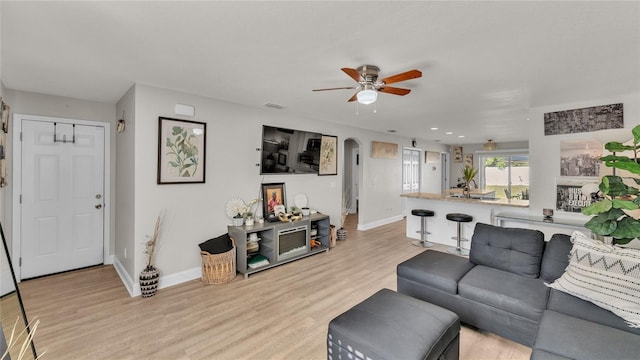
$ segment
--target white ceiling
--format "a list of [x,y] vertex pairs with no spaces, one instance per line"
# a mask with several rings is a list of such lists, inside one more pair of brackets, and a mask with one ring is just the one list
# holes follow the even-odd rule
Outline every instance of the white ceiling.
[[[240,2],[25,2],[1,2],[1,78],[7,88],[115,103],[133,83],[144,83],[260,108],[266,103],[282,104],[287,112],[325,121],[347,124],[383,132],[394,128],[401,135],[440,141],[446,144],[484,143],[489,137],[497,142],[527,140],[527,110],[533,107],[609,98],[640,91],[640,1],[498,2],[328,2]],[[384,77],[416,68],[423,72],[423,78],[395,84],[413,91],[404,97],[381,93],[375,105],[361,106],[347,102],[354,90],[311,92],[315,88],[350,86],[356,83],[340,70],[341,66],[355,68],[365,63],[379,66]]]

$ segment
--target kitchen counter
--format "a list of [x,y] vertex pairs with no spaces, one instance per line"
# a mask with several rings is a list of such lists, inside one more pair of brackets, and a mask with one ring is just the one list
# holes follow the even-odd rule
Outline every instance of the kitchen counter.
[[462,202],[495,206],[497,205],[502,206],[524,208],[529,208],[529,200],[509,199],[504,198],[492,199],[480,199],[446,196],[448,195],[433,193],[406,193],[399,196],[414,199],[418,199],[435,200],[457,202]]
[[[419,233],[421,221],[420,217],[411,215],[411,209],[425,209],[434,211],[435,215],[427,218],[427,229],[430,233],[427,238],[428,241],[451,246],[455,246],[456,242],[452,237],[456,236],[457,222],[446,220],[446,215],[450,213],[464,213],[473,217],[473,222],[462,223],[463,238],[471,239],[476,222],[490,224],[494,223],[493,214],[506,212],[518,214],[523,216],[529,214],[529,201],[514,199],[496,199],[492,200],[454,197],[433,193],[407,193],[400,196],[406,199],[404,208],[407,212],[406,229],[406,236],[413,239],[420,239]],[[462,242],[462,248],[470,249],[470,241]]]

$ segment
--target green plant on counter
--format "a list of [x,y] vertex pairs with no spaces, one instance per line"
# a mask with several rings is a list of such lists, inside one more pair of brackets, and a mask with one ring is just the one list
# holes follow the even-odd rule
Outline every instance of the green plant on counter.
[[[615,175],[606,175],[601,180],[597,195],[602,195],[602,199],[581,210],[583,214],[594,216],[584,225],[595,234],[605,236],[612,236],[614,244],[627,244],[635,238],[640,238],[640,199],[638,195],[640,191],[637,187],[628,184],[633,183],[640,186],[640,179],[636,176],[623,177]],[[633,174],[640,175],[640,166],[638,157],[640,150],[640,124],[632,129],[633,138],[631,146],[618,142],[608,142],[604,148],[613,154],[599,158],[606,166],[627,171]],[[631,152],[630,156],[619,154],[621,152]]]
[[464,182],[466,187],[469,188],[471,183],[477,175],[478,169],[473,167],[465,166],[462,171],[463,177]]

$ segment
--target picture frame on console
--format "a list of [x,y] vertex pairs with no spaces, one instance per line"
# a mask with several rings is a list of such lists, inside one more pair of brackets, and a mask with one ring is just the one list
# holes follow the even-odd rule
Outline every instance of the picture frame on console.
[[158,138],[158,161],[157,184],[166,184],[205,183],[206,153],[206,123],[193,121],[159,117]]
[[286,210],[286,200],[285,183],[263,183],[261,186],[262,191],[263,207],[263,216],[266,221],[274,221],[278,220],[276,211],[276,207],[282,206]]

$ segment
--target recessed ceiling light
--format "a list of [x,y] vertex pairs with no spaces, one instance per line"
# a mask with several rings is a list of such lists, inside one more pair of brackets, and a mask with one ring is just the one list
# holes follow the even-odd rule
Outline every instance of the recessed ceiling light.
[[438,127],[431,127],[430,130],[438,130]]
[[454,133],[450,131],[449,131],[444,134],[451,135]]
[[397,131],[397,130],[390,129],[392,130],[387,130],[387,132],[394,133],[398,132]]
[[463,135],[459,135],[458,138],[463,138],[466,136]]

